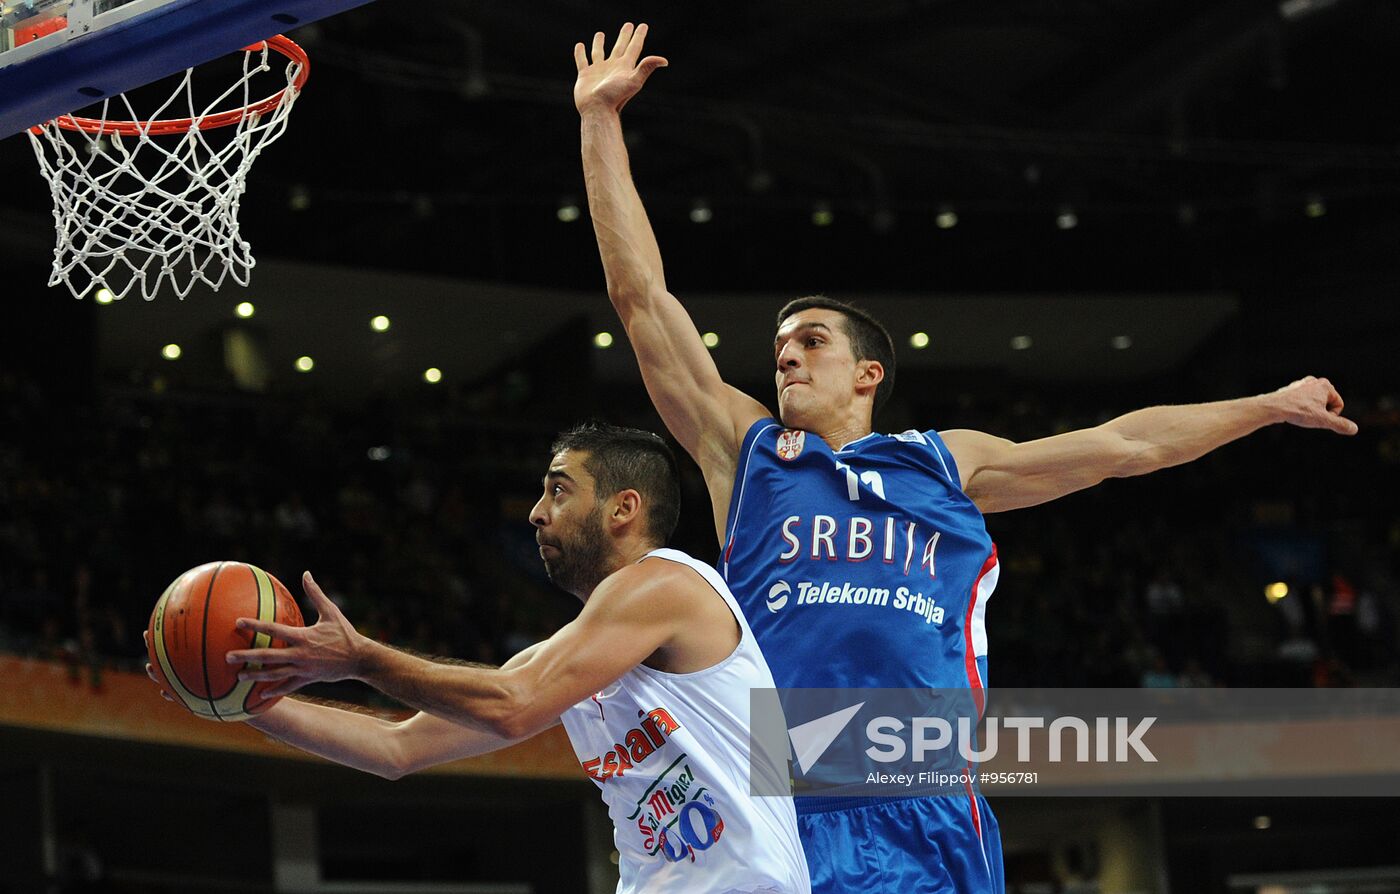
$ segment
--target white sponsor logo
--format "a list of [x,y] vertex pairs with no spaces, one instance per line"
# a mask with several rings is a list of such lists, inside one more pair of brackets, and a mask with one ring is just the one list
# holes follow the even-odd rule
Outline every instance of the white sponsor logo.
[[770,611],[775,613],[787,606],[795,590],[795,606],[830,606],[845,605],[887,608],[908,613],[923,619],[926,624],[942,625],[946,617],[946,609],[937,603],[934,597],[902,586],[895,589],[857,585],[848,581],[843,583],[798,581],[794,585],[780,579],[767,590],[767,605]]
[[767,599],[767,606],[770,611],[775,613],[779,611],[787,604],[791,590],[791,586],[784,581],[780,581],[769,589]]

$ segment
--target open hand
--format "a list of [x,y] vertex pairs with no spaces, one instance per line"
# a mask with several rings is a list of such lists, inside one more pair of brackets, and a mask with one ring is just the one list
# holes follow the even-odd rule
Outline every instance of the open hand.
[[1283,415],[1283,421],[1305,428],[1322,428],[1346,435],[1355,435],[1358,430],[1358,424],[1341,416],[1344,405],[1343,399],[1328,379],[1308,376],[1282,388],[1270,395],[1277,403]]
[[227,661],[232,664],[247,662],[249,666],[239,673],[240,680],[279,681],[279,685],[268,688],[264,694],[269,698],[286,695],[312,682],[341,680],[354,677],[359,669],[361,637],[337,607],[316,584],[310,572],[303,575],[304,590],[319,614],[317,622],[310,627],[298,627],[241,617],[236,623],[239,628],[256,633],[266,633],[289,644],[282,648],[261,648],[234,650],[227,653]]
[[605,35],[600,31],[592,38],[592,63],[582,42],[575,45],[574,52],[578,75],[574,89],[574,100],[580,113],[595,109],[610,109],[618,112],[640,89],[655,70],[668,65],[667,59],[657,56],[640,57],[648,28],[645,23],[634,27],[632,23],[627,23],[622,28],[610,54],[605,56]]

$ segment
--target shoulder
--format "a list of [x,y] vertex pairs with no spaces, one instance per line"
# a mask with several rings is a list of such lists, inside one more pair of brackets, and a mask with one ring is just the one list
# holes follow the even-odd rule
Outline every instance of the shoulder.
[[649,555],[641,561],[624,567],[606,578],[595,590],[586,607],[595,613],[622,614],[645,618],[686,614],[696,605],[698,596],[707,596],[711,588],[696,570],[680,562]]
[[938,433],[955,467],[954,474],[958,477],[960,485],[966,492],[979,471],[993,464],[1009,449],[1015,446],[1014,442],[979,431],[960,429]]
[[1014,446],[1014,442],[979,431],[962,429],[942,432],[940,436],[945,446],[957,459],[960,466],[980,466],[985,459]]

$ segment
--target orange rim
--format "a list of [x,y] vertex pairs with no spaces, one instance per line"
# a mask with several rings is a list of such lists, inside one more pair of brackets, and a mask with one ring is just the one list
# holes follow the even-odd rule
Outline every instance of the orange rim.
[[[244,52],[258,52],[265,46],[276,51],[301,67],[292,85],[263,100],[244,107],[214,114],[201,118],[164,119],[152,121],[111,121],[62,115],[52,121],[61,128],[72,131],[82,131],[94,135],[119,134],[124,136],[163,135],[188,132],[193,129],[210,130],[234,125],[251,116],[260,116],[278,107],[289,89],[300,92],[309,77],[309,60],[305,51],[294,41],[283,35],[276,35],[256,44],[243,48]],[[36,127],[32,130],[37,134],[40,129]]]

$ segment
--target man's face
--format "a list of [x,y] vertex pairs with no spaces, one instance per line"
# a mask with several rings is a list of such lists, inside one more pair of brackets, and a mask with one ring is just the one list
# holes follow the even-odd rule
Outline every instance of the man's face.
[[783,321],[778,330],[774,344],[776,365],[775,380],[778,391],[779,417],[787,427],[811,430],[820,429],[834,418],[843,415],[855,399],[858,368],[845,327],[845,316],[835,310],[812,308],[794,314]]
[[604,577],[609,544],[602,520],[602,508],[596,498],[593,478],[584,467],[587,452],[565,450],[554,456],[544,479],[544,493],[530,512],[530,521],[537,528],[536,539],[549,579],[562,589],[580,595],[590,592]]

